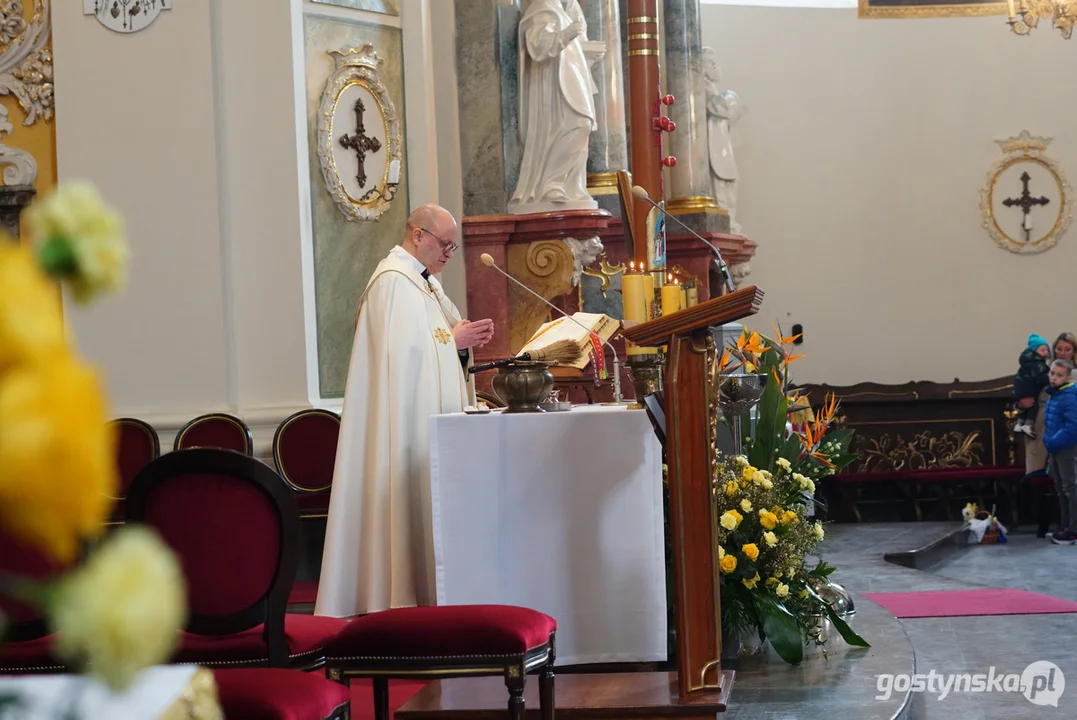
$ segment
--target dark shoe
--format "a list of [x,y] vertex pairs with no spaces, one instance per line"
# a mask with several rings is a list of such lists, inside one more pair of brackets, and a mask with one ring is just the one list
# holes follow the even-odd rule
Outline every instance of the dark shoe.
[[1077,533],[1069,529],[1065,529],[1051,535],[1051,542],[1055,544],[1064,545],[1072,545],[1077,544]]

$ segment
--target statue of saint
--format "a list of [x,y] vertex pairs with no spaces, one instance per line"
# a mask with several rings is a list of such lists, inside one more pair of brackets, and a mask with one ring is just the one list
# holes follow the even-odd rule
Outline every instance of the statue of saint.
[[518,181],[509,205],[509,212],[519,214],[570,209],[595,209],[598,205],[587,192],[586,173],[590,134],[595,126],[594,95],[597,91],[582,43],[586,38],[586,23],[578,0],[532,0],[521,18],[518,29],[519,59],[518,121],[523,150]]
[[708,128],[708,142],[713,191],[715,200],[720,207],[728,211],[730,222],[730,233],[741,235],[743,230],[736,218],[737,184],[739,176],[730,136],[730,127],[743,113],[743,107],[737,94],[731,90],[719,91],[720,73],[712,48],[703,47],[703,65],[707,102]]

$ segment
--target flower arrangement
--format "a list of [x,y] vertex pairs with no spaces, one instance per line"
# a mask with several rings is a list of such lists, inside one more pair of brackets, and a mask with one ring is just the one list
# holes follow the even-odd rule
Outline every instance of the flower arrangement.
[[[827,618],[849,645],[868,646],[817,592],[835,569],[820,559],[810,568],[806,560],[815,555],[826,533],[822,523],[813,519],[817,481],[846,467],[857,457],[848,451],[851,431],[832,428],[838,405],[829,396],[817,416],[803,399],[788,390],[788,365],[797,359],[785,346],[797,337],[783,337],[776,328],[776,341],[746,329],[720,360],[723,372],[737,370],[771,376],[758,403],[753,436],[745,440],[742,456],[719,455],[714,477],[714,493],[718,506],[719,524],[717,553],[720,571],[723,633],[735,636],[753,631],[769,641],[781,658],[791,663],[801,662],[806,640],[824,645],[828,638],[816,631],[821,618]],[[799,421],[789,430],[791,412]]]
[[66,336],[59,283],[77,303],[85,304],[123,285],[128,257],[122,218],[105,204],[92,184],[64,183],[24,213],[25,243],[0,236],[0,531],[11,543],[63,572],[46,580],[8,573],[0,574],[0,597],[36,607],[54,633],[53,654],[72,668],[84,670],[117,691],[126,687],[142,668],[167,660],[186,620],[186,593],[179,561],[156,533],[144,527],[124,527],[106,536],[104,532],[117,486],[116,439],[110,427],[106,391],[99,374],[79,356]]

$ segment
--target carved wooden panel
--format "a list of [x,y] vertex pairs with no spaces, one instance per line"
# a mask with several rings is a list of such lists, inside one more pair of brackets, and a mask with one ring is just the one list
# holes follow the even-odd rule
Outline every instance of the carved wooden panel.
[[818,405],[828,393],[833,393],[841,403],[841,423],[856,431],[852,447],[861,456],[847,471],[851,473],[945,469],[985,466],[1008,466],[1016,463],[1015,442],[1011,431],[1012,381],[1007,377],[979,382],[963,382],[956,380],[952,383],[915,382],[899,385],[864,383],[851,386],[805,385],[801,389]]

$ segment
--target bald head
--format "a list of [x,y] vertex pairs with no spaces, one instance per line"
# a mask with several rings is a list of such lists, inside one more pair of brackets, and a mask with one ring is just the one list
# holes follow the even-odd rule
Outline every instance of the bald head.
[[457,222],[445,208],[434,204],[425,204],[415,209],[408,218],[402,243],[402,247],[420,261],[431,273],[438,274],[457,248]]
[[407,221],[408,234],[417,229],[424,229],[439,235],[455,235],[456,227],[456,222],[452,215],[444,208],[435,204],[425,204],[413,210]]

